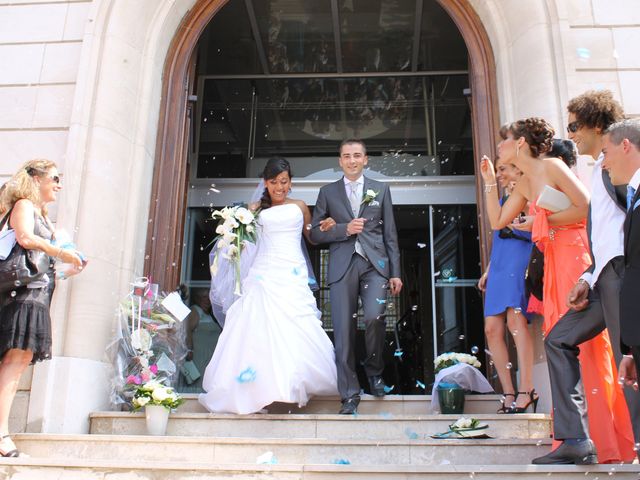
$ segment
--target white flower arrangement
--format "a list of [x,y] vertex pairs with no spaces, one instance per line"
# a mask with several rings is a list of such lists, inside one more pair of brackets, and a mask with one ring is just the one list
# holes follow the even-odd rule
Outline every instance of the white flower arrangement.
[[477,357],[468,354],[460,353],[449,352],[439,355],[434,361],[435,373],[437,373],[441,370],[448,367],[455,365],[459,363],[465,363],[477,368],[481,368],[481,362],[478,361]]
[[151,380],[139,386],[135,390],[132,402],[134,409],[137,410],[147,405],[151,405],[162,406],[168,409],[176,409],[184,400],[174,389],[163,384],[155,380]]
[[468,429],[477,427],[479,423],[478,419],[461,417],[461,418],[451,425],[450,426],[450,430],[464,429]]
[[363,198],[362,203],[364,204],[368,204],[372,202],[377,196],[379,192],[377,192],[371,189],[367,189]]
[[244,246],[244,242],[250,242],[255,243],[256,239],[256,220],[258,211],[254,212],[242,206],[233,206],[213,211],[212,218],[221,220],[215,230],[219,237],[217,241],[217,250],[215,257],[210,269],[212,276],[216,276],[218,272],[218,257],[221,256],[235,264],[236,276],[235,294],[241,295],[240,276],[240,255]]

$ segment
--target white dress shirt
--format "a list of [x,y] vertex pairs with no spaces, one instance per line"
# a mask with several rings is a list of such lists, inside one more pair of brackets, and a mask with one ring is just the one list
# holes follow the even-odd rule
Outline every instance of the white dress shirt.
[[632,186],[637,192],[639,185],[640,187],[640,169],[638,169],[634,174],[627,185]]
[[611,197],[607,191],[602,178],[602,163],[605,156],[601,153],[593,167],[590,216],[591,224],[591,242],[592,252],[595,263],[595,268],[593,272],[586,272],[580,277],[590,284],[591,288],[595,285],[602,270],[611,259],[624,254],[624,228],[625,214]]

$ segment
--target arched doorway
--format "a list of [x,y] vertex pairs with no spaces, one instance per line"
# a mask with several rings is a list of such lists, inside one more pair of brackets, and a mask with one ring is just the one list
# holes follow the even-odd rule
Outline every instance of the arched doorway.
[[[415,294],[429,299],[405,298],[391,319],[397,323],[416,304],[428,315],[431,343],[420,354],[426,377],[432,352],[469,349],[479,335],[468,330],[466,304],[480,302],[472,288],[479,257],[486,258],[487,228],[475,218],[483,209],[482,196],[474,196],[474,170],[482,153],[493,154],[494,139],[485,132],[496,132],[495,70],[489,42],[478,18],[465,0],[444,1],[413,0],[390,2],[287,1],[287,19],[278,16],[283,10],[255,11],[281,2],[256,3],[250,0],[200,1],[183,21],[165,63],[162,105],[155,168],[145,270],[166,289],[185,279],[195,287],[206,279],[192,275],[196,257],[204,263],[192,236],[198,234],[197,207],[203,210],[247,198],[264,157],[276,153],[289,157],[303,177],[298,194],[312,205],[314,191],[332,177],[327,171],[335,164],[335,149],[341,138],[356,136],[366,138],[376,172],[392,182],[396,204],[404,206],[395,213],[408,225],[404,235],[412,244],[403,263],[408,266],[424,263],[426,268],[414,271],[414,281],[424,288]],[[442,37],[427,38],[437,25],[448,22],[462,44],[464,63],[455,54],[455,38],[444,43]],[[295,20],[295,7],[313,11],[314,27],[308,31]],[[366,35],[383,24],[393,34],[386,45]],[[214,177],[224,184],[223,193],[212,196],[209,188]],[[474,233],[456,234],[460,224],[477,228]],[[224,35],[240,34],[239,40],[224,45]],[[369,32],[358,27],[374,18]],[[317,252],[317,266],[322,269],[322,252]],[[454,140],[446,137],[455,128]],[[467,261],[456,260],[466,252]],[[394,343],[390,326],[390,347]]]

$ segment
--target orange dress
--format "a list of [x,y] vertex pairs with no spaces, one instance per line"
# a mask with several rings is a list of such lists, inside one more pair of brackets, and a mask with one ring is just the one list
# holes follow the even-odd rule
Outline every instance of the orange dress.
[[[609,463],[630,461],[635,458],[633,434],[628,410],[622,390],[617,381],[617,370],[607,329],[594,338],[580,345],[579,357],[585,394],[587,401],[590,435],[596,446],[599,463]],[[544,317],[543,332],[547,333],[567,311],[566,299],[569,293],[582,273],[587,269],[591,262],[585,225],[585,221],[570,225],[549,227],[548,218],[550,212],[532,203],[529,213],[535,216],[532,232],[532,239],[544,253],[543,296],[542,308]]]

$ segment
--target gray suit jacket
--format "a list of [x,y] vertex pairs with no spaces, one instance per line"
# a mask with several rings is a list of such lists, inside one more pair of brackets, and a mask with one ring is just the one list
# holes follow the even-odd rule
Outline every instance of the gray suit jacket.
[[400,277],[400,256],[391,195],[388,185],[365,177],[364,182],[363,193],[370,189],[378,193],[372,202],[360,206],[359,217],[367,218],[363,232],[358,235],[347,236],[347,225],[354,217],[342,178],[336,182],[323,186],[320,191],[313,215],[312,225],[316,225],[325,218],[332,217],[337,225],[328,232],[321,232],[319,228],[313,228],[311,232],[311,240],[316,243],[330,243],[330,251],[328,279],[329,284],[339,281],[345,273],[354,252],[357,237],[365,253],[375,269],[385,278]]

